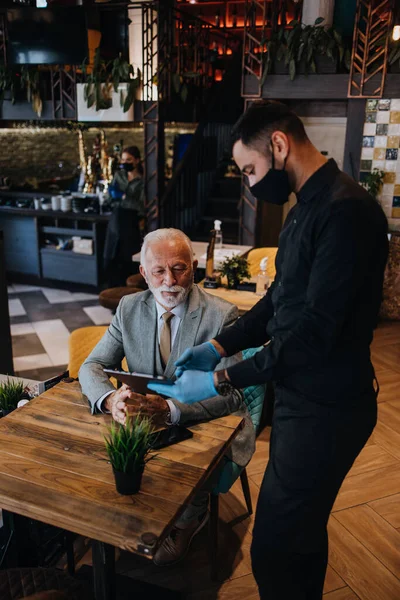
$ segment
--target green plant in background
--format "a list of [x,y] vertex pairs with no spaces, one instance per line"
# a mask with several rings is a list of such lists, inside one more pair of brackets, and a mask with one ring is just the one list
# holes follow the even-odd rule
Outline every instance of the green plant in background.
[[226,276],[228,281],[228,287],[232,288],[243,281],[243,280],[251,277],[248,260],[246,258],[238,256],[233,256],[233,257],[225,259],[220,268],[221,275]]
[[125,426],[117,424],[113,421],[108,431],[108,435],[105,439],[107,453],[113,468],[118,472],[132,474],[142,471],[146,463],[152,459],[148,455],[151,450],[151,444],[153,439],[154,429],[150,418],[141,416],[139,412],[134,418],[127,417]]
[[18,381],[10,380],[8,377],[7,380],[0,383],[0,409],[3,411],[9,411],[17,408],[17,403],[21,400],[24,393],[24,385],[22,381]]
[[82,71],[85,82],[84,95],[88,108],[95,106],[96,110],[109,109],[112,105],[112,91],[118,92],[118,88],[121,83],[127,83],[127,92],[120,90],[120,104],[124,112],[128,111],[135,99],[136,92],[140,85],[141,81],[141,73],[139,69],[136,70],[136,74],[133,66],[125,60],[120,55],[112,61],[107,62],[100,58],[100,48],[96,48],[93,66],[90,70],[85,62],[82,66]]
[[376,201],[377,199],[383,184],[384,180],[384,175],[385,175],[384,171],[379,170],[375,168],[372,172],[367,175],[365,179],[362,183],[362,185],[371,195]]
[[289,23],[290,30],[283,27],[272,33],[270,38],[263,40],[266,50],[264,57],[263,71],[261,82],[263,84],[267,76],[272,70],[275,61],[283,61],[288,68],[291,81],[295,78],[300,66],[304,65],[305,74],[317,72],[316,60],[318,56],[326,56],[336,63],[343,64],[349,69],[351,57],[350,50],[345,45],[340,34],[332,28],[326,28],[323,24],[324,19],[320,16],[313,25],[304,25],[298,21],[293,21]]
[[9,91],[11,95],[11,102],[15,104],[18,92],[25,91],[27,99],[32,104],[32,108],[39,118],[41,117],[43,105],[40,87],[40,70],[36,67],[23,66],[20,68],[12,68],[2,65],[0,68],[0,107],[4,99],[5,92]]

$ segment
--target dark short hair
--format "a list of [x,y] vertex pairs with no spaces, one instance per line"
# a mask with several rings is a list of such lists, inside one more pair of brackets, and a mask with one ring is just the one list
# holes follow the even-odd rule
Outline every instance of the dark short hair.
[[244,145],[250,147],[254,147],[264,153],[269,153],[270,147],[269,143],[271,135],[275,131],[280,131],[290,136],[295,140],[299,142],[306,142],[308,138],[301,119],[284,104],[276,101],[264,100],[254,102],[240,118],[234,126],[232,132],[232,147],[237,141],[241,140]]
[[141,160],[141,154],[139,148],[136,146],[128,146],[123,149],[122,153],[126,153],[131,155],[133,158]]

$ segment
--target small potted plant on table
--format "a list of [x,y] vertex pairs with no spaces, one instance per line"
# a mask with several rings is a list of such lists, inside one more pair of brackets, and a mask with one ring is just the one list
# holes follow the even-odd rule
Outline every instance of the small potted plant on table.
[[145,465],[152,457],[148,457],[152,447],[154,430],[151,419],[138,414],[133,418],[128,416],[125,425],[120,425],[113,422],[108,430],[108,435],[105,439],[107,453],[112,466],[116,484],[116,488],[119,493],[125,495],[132,495],[139,491],[142,477]]
[[242,282],[245,279],[249,279],[251,276],[249,270],[249,265],[247,259],[243,257],[238,256],[234,256],[226,259],[221,265],[220,270],[221,274],[227,277],[228,284],[228,288],[232,289],[237,288],[238,284]]
[[17,408],[18,402],[24,398],[29,399],[29,395],[26,394],[23,382],[7,378],[8,379],[0,383],[0,406],[1,416],[5,416]]

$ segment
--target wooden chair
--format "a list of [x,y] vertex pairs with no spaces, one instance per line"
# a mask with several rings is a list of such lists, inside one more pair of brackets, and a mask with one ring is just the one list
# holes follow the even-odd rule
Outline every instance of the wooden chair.
[[[217,484],[210,495],[210,551],[211,577],[214,581],[217,578],[218,538],[219,500],[219,494],[228,492],[236,480],[240,477],[248,515],[252,515],[253,511],[251,496],[246,468],[241,467],[231,460],[225,459],[225,464]],[[266,385],[255,385],[243,389],[244,401],[248,409],[256,434],[258,434],[265,400]],[[261,350],[264,347],[243,350],[243,360],[248,359]]]

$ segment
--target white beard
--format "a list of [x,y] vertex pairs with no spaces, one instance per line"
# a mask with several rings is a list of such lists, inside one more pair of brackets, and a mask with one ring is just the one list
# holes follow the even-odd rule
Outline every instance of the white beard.
[[[151,291],[158,303],[170,309],[174,308],[185,301],[192,288],[193,283],[186,288],[177,285],[169,287],[165,285],[158,287],[157,288],[148,283],[149,290]],[[162,292],[174,292],[179,294],[173,297],[167,297],[162,295]]]

